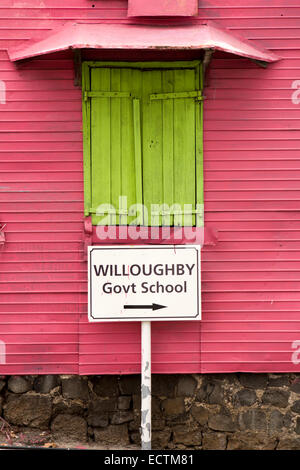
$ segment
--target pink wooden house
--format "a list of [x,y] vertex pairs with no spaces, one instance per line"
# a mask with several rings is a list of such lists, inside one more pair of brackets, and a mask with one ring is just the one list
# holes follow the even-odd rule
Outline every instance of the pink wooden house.
[[[137,0],[30,0],[23,2],[3,0],[0,8],[0,374],[127,374],[140,372],[140,326],[139,322],[117,323],[89,323],[87,315],[87,245],[103,243],[96,234],[97,219],[88,201],[92,167],[86,164],[87,129],[84,114],[88,108],[84,98],[93,99],[93,89],[86,86],[85,64],[109,64],[114,67],[127,62],[142,63],[200,63],[202,72],[201,93],[201,155],[204,161],[194,183],[203,193],[204,217],[196,228],[197,240],[202,246],[202,320],[195,322],[152,322],[152,373],[299,372],[300,362],[300,82],[299,29],[300,7],[298,0],[253,0],[249,2],[226,0],[153,1]],[[172,243],[172,239],[165,240],[160,232],[159,243]]]

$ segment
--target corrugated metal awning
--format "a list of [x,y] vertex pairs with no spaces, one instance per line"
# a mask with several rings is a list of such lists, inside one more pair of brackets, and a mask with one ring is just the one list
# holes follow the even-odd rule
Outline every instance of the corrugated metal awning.
[[112,24],[78,23],[65,25],[53,31],[41,40],[28,40],[21,46],[8,49],[9,56],[12,61],[17,61],[68,49],[99,49],[172,50],[196,50],[206,49],[223,51],[244,57],[268,63],[279,59],[275,54],[245,39],[239,37],[209,21],[210,22],[185,25],[158,25]]

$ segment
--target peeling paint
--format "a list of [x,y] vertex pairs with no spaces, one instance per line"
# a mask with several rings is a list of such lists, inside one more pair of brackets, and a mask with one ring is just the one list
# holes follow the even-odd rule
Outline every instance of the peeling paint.
[[0,340],[0,364],[6,364],[6,343],[4,341]]
[[143,384],[142,385],[141,389],[142,395],[142,399],[144,399],[150,396],[151,394],[151,392],[150,387]]
[[2,80],[0,80],[0,104],[6,104],[6,85],[4,81]]
[[300,364],[300,340],[297,340],[292,343],[292,349],[296,349],[295,350],[292,354],[292,356],[291,360],[294,365],[296,365]]
[[143,410],[142,413],[141,418],[142,424],[145,424],[146,423],[147,415],[149,412],[148,408],[147,410]]
[[151,441],[147,442],[143,442],[143,450],[151,450]]
[[141,379],[141,442],[143,450],[151,450],[151,322],[141,322],[141,343],[142,355],[141,372],[142,370]]

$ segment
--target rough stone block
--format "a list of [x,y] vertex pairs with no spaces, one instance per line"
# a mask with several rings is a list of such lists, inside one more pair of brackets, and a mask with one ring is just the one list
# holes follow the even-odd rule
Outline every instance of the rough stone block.
[[222,383],[225,385],[231,385],[238,384],[238,380],[236,374],[232,373],[220,373],[216,374],[208,374],[207,376],[210,382],[213,383]]
[[237,433],[228,436],[227,450],[275,450],[277,442],[276,438],[269,437],[264,433],[259,434],[259,433]]
[[0,379],[0,394],[4,388],[5,388],[6,384],[5,380]]
[[151,402],[152,412],[153,415],[161,417],[162,415],[161,410],[161,406],[162,400],[158,399],[160,398],[154,397],[152,396]]
[[259,409],[250,409],[245,412],[240,413],[239,416],[239,421],[240,429],[246,431],[246,430],[259,431],[266,431],[267,429],[267,422],[266,415],[264,411]]
[[[132,395],[132,405],[134,410],[140,411],[141,409],[141,395],[140,392],[137,396],[137,394]],[[152,402],[153,400],[153,395],[152,397]]]
[[277,376],[269,377],[268,387],[280,387],[289,386],[290,384],[289,377],[286,375],[283,376],[279,375]]
[[296,413],[300,414],[300,400],[298,400],[294,402],[291,408],[292,411]]
[[162,418],[157,418],[152,416],[152,430],[155,431],[159,431],[164,430],[165,426],[165,420]]
[[31,382],[24,377],[22,376],[11,376],[8,381],[8,390],[16,394],[22,394],[27,392],[32,389]]
[[226,450],[227,440],[226,434],[220,433],[214,432],[216,433],[205,433],[203,434],[202,445],[202,449],[205,450]]
[[89,394],[88,381],[84,377],[76,376],[69,377],[64,377],[61,379],[62,389],[62,394],[65,398],[74,399],[79,399],[84,401],[89,399]]
[[216,404],[223,405],[224,403],[224,390],[220,383],[216,383],[218,384],[213,385],[213,389],[211,391],[208,396],[208,403],[211,404]]
[[180,397],[176,397],[178,398],[171,398],[163,400],[161,407],[162,407],[162,410],[166,416],[170,417],[171,416],[177,416],[182,414],[186,412],[185,408],[184,399]]
[[167,448],[167,446],[171,438],[171,431],[170,429],[166,429],[162,431],[157,431],[152,433],[152,448],[157,450],[160,449],[162,450]]
[[289,412],[285,414],[282,413],[278,410],[274,410],[270,413],[269,420],[269,431],[270,435],[275,435],[279,436],[281,434],[279,433],[284,433],[284,428],[288,429],[290,431],[292,428],[292,418],[290,413]]
[[210,376],[203,376],[201,382],[200,386],[196,393],[196,400],[202,402],[207,402],[208,396],[210,395],[214,388],[214,383],[211,381]]
[[194,419],[202,426],[204,426],[206,423],[207,425],[209,413],[207,409],[201,405],[195,403],[191,408],[190,412]]
[[21,426],[26,426],[34,428],[47,429],[51,417],[52,405],[51,398],[46,396],[39,395],[32,392],[31,394],[13,395],[9,395],[7,402],[4,407],[4,418],[11,424]]
[[42,375],[44,376],[39,376],[34,380],[34,384],[33,386],[35,391],[42,394],[46,394],[50,393],[50,391],[59,385],[59,383],[58,376],[54,375]]
[[290,451],[296,450],[300,450],[300,438],[291,436],[289,437],[281,437],[279,441],[278,445],[276,449],[279,450],[292,450]]
[[133,411],[118,411],[114,413],[111,418],[111,424],[121,424],[129,422],[134,420],[134,415]]
[[100,428],[94,428],[94,436],[95,442],[103,445],[107,445],[111,446],[112,445],[116,446],[120,449],[124,444],[125,446],[129,444],[128,428],[126,424],[122,424],[118,425],[111,425],[104,429]]
[[129,431],[134,431],[132,432],[138,431],[140,430],[141,424],[141,417],[135,415],[133,420],[128,423],[128,427]]
[[85,411],[85,407],[83,403],[79,401],[69,400],[65,399],[60,395],[57,396],[53,398],[53,410],[52,414],[54,418],[57,414],[64,414],[83,415]]
[[93,389],[94,391],[98,396],[103,397],[109,397],[116,396],[118,393],[118,387],[119,381],[117,376],[112,376],[108,375],[110,376],[97,376],[93,378],[92,377]]
[[270,435],[277,435],[282,429],[284,425],[285,421],[285,417],[281,412],[277,410],[273,410],[270,414],[269,421],[269,431]]
[[232,416],[226,411],[224,410],[219,411],[221,412],[211,411],[210,410],[210,415],[208,421],[208,425],[210,429],[217,431],[224,431],[233,432],[236,428],[235,424],[234,424]]
[[247,373],[243,373],[239,375],[239,379],[242,386],[255,389],[265,389],[268,383],[268,375],[266,374]]
[[97,427],[104,427],[108,425],[109,418],[109,414],[116,411],[117,402],[115,397],[111,398],[102,398],[104,399],[99,398],[94,400],[90,402],[88,410],[88,415],[87,420],[89,425]]
[[79,416],[64,414],[60,414],[54,418],[51,424],[51,429],[54,439],[65,442],[71,442],[75,441],[82,442],[87,442],[87,424],[84,418]]
[[273,406],[283,408],[287,407],[290,394],[289,392],[282,390],[269,390],[265,391],[262,397],[262,403],[267,404],[269,404]]
[[[152,374],[152,395],[155,396],[171,398],[175,397],[175,393],[179,378],[178,375],[169,375],[167,376],[158,374],[154,374],[153,376]],[[181,385],[184,386],[184,384]]]
[[290,390],[295,393],[298,394],[300,394],[300,382],[299,378],[298,378],[294,380],[291,385]]
[[119,410],[128,410],[130,409],[131,401],[132,400],[131,396],[119,396],[118,399],[118,403],[117,405]]
[[197,385],[197,383],[193,376],[187,375],[182,375],[178,380],[178,382],[176,388],[176,396],[190,397],[194,395]]
[[297,417],[296,422],[295,432],[298,434],[300,434],[300,417]]
[[[141,436],[139,432],[133,432],[131,433],[130,434],[130,441],[134,444],[138,445],[139,447],[141,444]],[[152,445],[153,447],[153,443],[152,441]]]
[[249,406],[253,405],[256,401],[257,400],[257,396],[255,391],[250,389],[243,389],[239,391],[235,395],[234,399],[234,403],[239,406]]
[[196,427],[195,428],[191,428],[188,426],[184,425],[180,425],[173,428],[173,442],[176,444],[182,444],[188,446],[194,446],[198,447],[201,445],[202,439],[202,435],[200,429]]
[[141,379],[140,375],[127,375],[125,376],[121,376],[119,383],[119,387],[122,395],[133,395],[135,394],[138,395],[141,393]]

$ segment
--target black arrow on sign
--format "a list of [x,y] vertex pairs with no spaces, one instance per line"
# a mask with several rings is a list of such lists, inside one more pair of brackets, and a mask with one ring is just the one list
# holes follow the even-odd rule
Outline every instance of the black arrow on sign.
[[161,305],[153,303],[151,304],[153,305],[124,305],[124,309],[149,309],[156,310],[164,308],[166,308],[166,306]]

